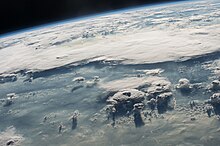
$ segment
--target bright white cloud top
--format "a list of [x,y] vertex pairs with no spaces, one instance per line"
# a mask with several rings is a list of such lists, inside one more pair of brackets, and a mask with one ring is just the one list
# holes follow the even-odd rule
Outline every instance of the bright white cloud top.
[[220,104],[220,0],[197,0],[134,9],[78,20],[59,23],[0,38],[0,145],[30,146],[70,146],[75,145],[79,146],[116,145],[154,145],[158,146],[173,145],[211,145],[216,146],[220,144],[219,133]]
[[56,26],[48,27],[38,30],[27,32],[5,38],[0,38],[0,74],[6,73],[10,73],[25,69],[30,70],[46,70],[70,64],[79,64],[83,61],[91,62],[93,61],[118,60],[125,64],[140,64],[170,61],[176,61],[183,60],[213,52],[220,51],[220,18],[219,3],[214,3],[211,1],[197,1],[195,2],[169,5],[158,7],[145,8],[138,10],[130,11],[117,14],[108,15],[75,22],[64,23]]

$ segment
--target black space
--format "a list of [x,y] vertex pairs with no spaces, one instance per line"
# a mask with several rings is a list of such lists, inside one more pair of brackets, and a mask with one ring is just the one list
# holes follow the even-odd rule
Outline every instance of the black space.
[[1,34],[21,29],[38,25],[45,24],[49,22],[57,21],[81,16],[89,15],[101,12],[118,9],[123,8],[136,6],[146,4],[175,1],[173,0],[0,0],[0,34]]

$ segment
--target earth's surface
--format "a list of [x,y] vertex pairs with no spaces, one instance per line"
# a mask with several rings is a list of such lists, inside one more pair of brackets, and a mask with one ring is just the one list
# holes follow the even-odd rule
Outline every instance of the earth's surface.
[[150,146],[218,146],[220,142],[220,120],[219,116],[220,110],[220,55],[220,0],[198,0],[146,7],[74,21],[63,23],[0,38],[0,146],[10,145],[21,146],[102,146],[106,145],[121,146],[139,145]]

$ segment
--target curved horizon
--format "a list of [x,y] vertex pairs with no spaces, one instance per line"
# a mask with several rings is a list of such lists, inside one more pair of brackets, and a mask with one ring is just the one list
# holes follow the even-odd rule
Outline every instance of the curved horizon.
[[0,34],[0,38],[8,37],[8,36],[30,31],[47,27],[68,23],[75,22],[88,19],[92,19],[92,18],[104,16],[109,15],[126,12],[129,11],[134,11],[140,9],[157,7],[164,6],[168,4],[172,5],[175,4],[194,1],[200,1],[198,0],[181,0],[179,1],[168,2],[164,2],[149,4],[145,4],[138,6],[131,6],[126,8],[122,8],[114,10],[108,10],[104,12],[95,13],[91,14],[87,14],[82,16],[78,16],[73,18],[69,18],[61,20],[58,20],[51,22],[46,23],[33,26],[25,27],[27,28],[22,28],[17,30],[6,32],[2,34]]

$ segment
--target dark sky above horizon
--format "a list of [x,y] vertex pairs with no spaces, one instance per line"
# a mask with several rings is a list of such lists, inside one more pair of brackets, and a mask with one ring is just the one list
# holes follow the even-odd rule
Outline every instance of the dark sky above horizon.
[[[0,0],[0,34],[2,34],[17,30],[35,26],[57,21],[83,16],[94,14],[107,11],[120,9],[123,8],[127,8],[136,6],[140,6],[146,4],[151,4],[165,2],[170,2],[175,0]],[[181,1],[177,0],[175,1]]]

